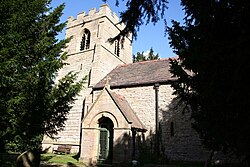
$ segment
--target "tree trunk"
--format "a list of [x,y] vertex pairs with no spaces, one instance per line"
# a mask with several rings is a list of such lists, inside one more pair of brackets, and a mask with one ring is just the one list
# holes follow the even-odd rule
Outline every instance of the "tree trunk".
[[211,150],[208,158],[206,162],[204,167],[210,167],[211,166],[211,162],[214,154],[214,152],[215,151]]
[[37,150],[29,150],[27,151],[26,151],[17,157],[16,164],[17,167],[39,167],[40,165],[40,152]]

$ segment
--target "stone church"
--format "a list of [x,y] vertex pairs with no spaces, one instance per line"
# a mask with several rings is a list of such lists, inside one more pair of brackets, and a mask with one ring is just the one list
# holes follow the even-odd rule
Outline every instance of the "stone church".
[[84,87],[75,101],[68,115],[68,119],[65,125],[65,129],[52,139],[48,137],[44,137],[43,146],[51,151],[55,148],[61,145],[71,145],[71,153],[79,153],[82,161],[86,163],[111,162],[116,163],[129,162],[133,159],[140,159],[140,157],[157,153],[157,155],[163,155],[170,160],[185,161],[206,161],[208,154],[202,146],[197,133],[191,127],[191,123],[188,114],[182,114],[182,107],[177,105],[178,103],[174,95],[170,84],[174,79],[169,71],[169,59],[165,59],[132,63],[132,44],[131,37],[125,37],[124,41],[107,42],[110,38],[114,37],[126,26],[120,22],[116,14],[112,12],[108,5],[101,5],[98,10],[92,9],[87,13],[83,12],[78,14],[76,19],[69,16],[66,31],[66,38],[73,37],[66,50],[68,54],[67,64],[62,70],[58,72],[58,79],[71,71],[78,73],[79,78],[87,77]]

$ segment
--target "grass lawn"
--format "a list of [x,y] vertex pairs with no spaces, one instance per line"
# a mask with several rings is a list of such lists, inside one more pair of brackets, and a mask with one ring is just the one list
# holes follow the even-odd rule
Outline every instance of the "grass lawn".
[[76,166],[83,167],[87,166],[82,162],[79,162],[78,160],[74,158],[77,155],[75,154],[57,154],[48,153],[44,154],[41,154],[41,161],[43,162],[50,163],[63,164],[61,165],[66,164],[64,165],[69,164],[72,166]]
[[[41,154],[41,167],[88,167],[82,162],[80,162],[76,159],[77,155],[75,154],[57,154],[48,153],[44,154]],[[3,167],[15,167],[15,161],[18,155],[19,154],[0,154],[0,166]],[[165,167],[202,167],[205,165],[203,164],[184,164],[180,162],[173,162],[167,165],[163,165]],[[145,164],[144,167],[159,167],[162,165],[157,164]],[[228,165],[223,165],[225,166],[220,165],[216,165],[212,167],[228,167]],[[231,167],[237,167],[240,165],[233,165],[235,166],[229,165]]]
[[[42,165],[42,167],[76,167],[87,167],[87,165],[86,165],[82,162],[77,161],[74,157],[77,155],[75,154],[58,154],[46,153],[41,155],[41,161],[46,163],[46,165]],[[195,165],[177,164],[171,164],[173,165],[168,165],[166,166],[173,167],[203,167],[203,165]],[[156,166],[158,165],[149,165],[149,166],[150,167]],[[147,167],[148,165],[144,165]]]

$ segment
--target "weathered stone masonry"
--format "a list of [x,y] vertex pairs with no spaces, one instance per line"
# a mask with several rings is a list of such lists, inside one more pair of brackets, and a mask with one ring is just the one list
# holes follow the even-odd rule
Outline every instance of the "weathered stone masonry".
[[[115,163],[128,162],[134,158],[138,158],[142,144],[146,145],[150,152],[155,150],[156,113],[158,110],[159,134],[159,151],[171,160],[198,161],[205,161],[207,157],[207,152],[202,146],[199,138],[196,132],[191,128],[191,124],[188,113],[183,116],[181,106],[176,106],[176,99],[172,94],[174,90],[170,87],[170,83],[173,79],[169,71],[169,60],[165,59],[135,63],[132,63],[132,54],[131,37],[125,38],[123,48],[118,45],[120,41],[112,43],[108,42],[108,39],[114,37],[124,28],[124,24],[119,24],[119,19],[110,9],[107,5],[102,5],[98,11],[92,9],[87,13],[83,12],[78,14],[77,18],[69,17],[66,32],[66,38],[73,37],[66,50],[68,54],[67,64],[63,69],[58,72],[58,80],[71,71],[78,72],[78,78],[88,77],[83,89],[74,104],[72,109],[69,113],[64,130],[57,135],[54,140],[45,136],[43,142],[43,147],[51,150],[59,145],[68,144],[72,146],[71,154],[80,152],[80,159],[86,163],[98,163],[111,162]],[[156,104],[156,85],[160,86],[159,87]]]
[[[172,94],[173,90],[169,85],[159,85],[159,120],[161,127],[161,137],[160,150],[162,154],[162,149],[164,149],[164,153],[169,159],[174,160],[181,161],[179,160],[188,161],[204,161],[207,159],[208,153],[202,146],[199,138],[197,133],[191,128],[191,124],[188,113],[183,115],[182,110],[177,111],[175,107],[175,98]],[[150,86],[128,87],[129,88],[112,89],[113,92],[123,95],[131,106],[140,120],[146,127],[147,131],[144,137],[147,139],[152,140],[152,134],[155,134],[155,93],[154,86],[152,85]],[[171,121],[173,124],[174,128],[173,137],[171,134]],[[100,91],[95,91],[93,98],[98,97]],[[148,147],[150,144],[148,140]],[[142,135],[139,132],[138,135]]]
[[[59,71],[57,79],[59,79],[66,75],[69,71],[77,72],[79,79],[88,76],[88,79],[83,89],[74,104],[72,109],[69,113],[68,118],[65,125],[65,129],[57,135],[55,141],[45,136],[43,142],[43,147],[46,148],[51,147],[50,150],[60,144],[69,144],[73,146],[71,152],[79,152],[81,119],[84,113],[84,108],[83,103],[85,98],[90,94],[92,86],[96,84],[100,80],[109,72],[119,64],[130,63],[132,62],[131,58],[132,52],[131,39],[125,37],[124,43],[124,47],[120,49],[120,53],[118,57],[115,53],[115,45],[108,42],[108,39],[117,35],[124,26],[123,24],[118,24],[119,19],[110,9],[107,5],[102,5],[97,12],[96,9],[91,9],[88,14],[84,12],[78,14],[76,19],[69,17],[66,29],[66,38],[72,37],[72,38],[66,50],[68,53],[68,58],[66,61],[67,64],[63,69]],[[81,46],[81,42],[85,29],[90,30],[90,44],[88,49],[80,50]],[[86,110],[88,106],[86,103]]]

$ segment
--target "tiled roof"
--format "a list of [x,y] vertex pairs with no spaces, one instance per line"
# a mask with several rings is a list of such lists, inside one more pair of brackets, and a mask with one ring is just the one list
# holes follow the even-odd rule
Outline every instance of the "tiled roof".
[[131,127],[137,129],[141,130],[142,131],[146,131],[146,130],[145,126],[144,126],[136,115],[132,108],[131,108],[129,104],[125,98],[124,96],[117,94],[106,88],[106,89],[115,103],[118,107],[128,122],[129,123],[131,123]]
[[170,68],[170,60],[168,59],[159,59],[161,60],[156,60],[146,61],[128,64],[120,65],[118,66],[114,69],[106,76],[99,82],[94,86],[94,89],[99,89],[104,87],[107,82],[107,78],[109,80],[108,82],[111,88],[112,87],[124,87],[128,86],[145,85],[157,83],[166,83],[171,80],[173,80],[172,75],[169,70]]

